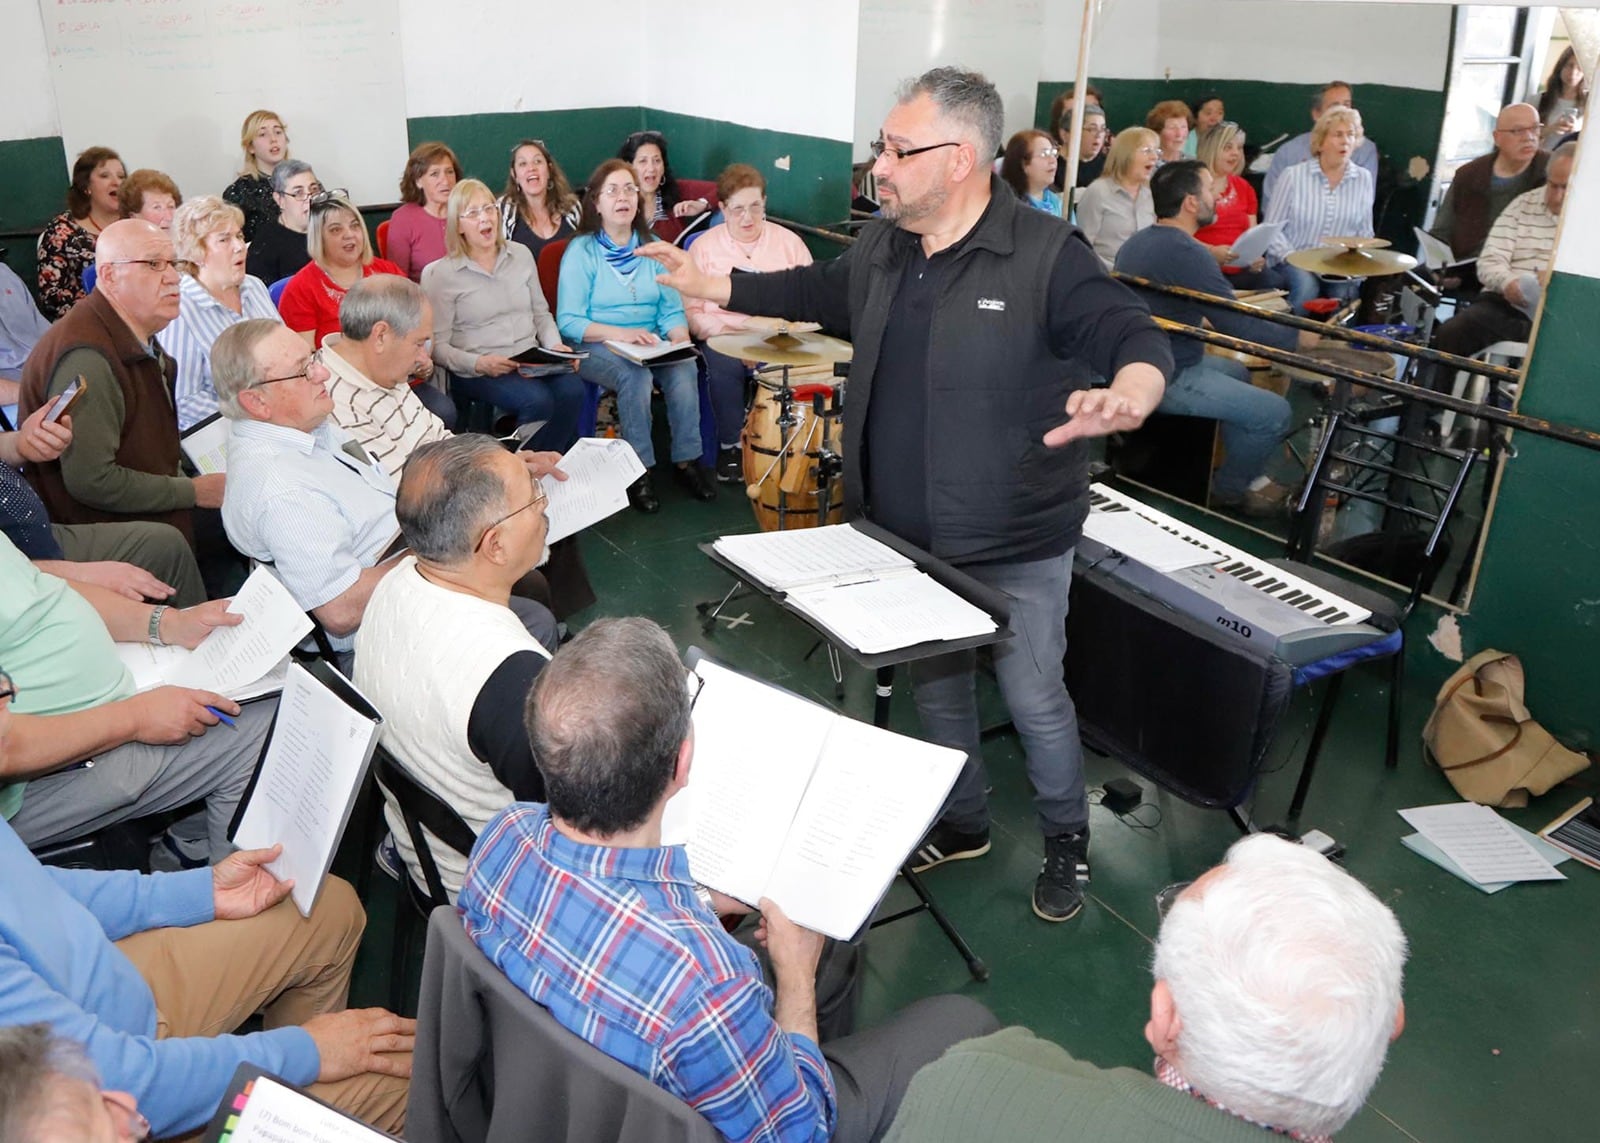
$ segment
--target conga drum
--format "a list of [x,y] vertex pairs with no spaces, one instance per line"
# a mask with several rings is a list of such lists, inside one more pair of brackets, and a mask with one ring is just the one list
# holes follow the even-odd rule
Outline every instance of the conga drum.
[[[814,398],[823,396],[825,406],[833,405],[835,389],[832,365],[792,367],[770,367],[758,370],[756,392],[741,435],[744,477],[759,527],[764,531],[789,530],[843,522],[842,481],[837,474],[822,475],[820,455],[825,445],[837,456],[841,451],[842,435],[840,418],[816,416]],[[827,490],[827,519],[818,520],[822,491]]]

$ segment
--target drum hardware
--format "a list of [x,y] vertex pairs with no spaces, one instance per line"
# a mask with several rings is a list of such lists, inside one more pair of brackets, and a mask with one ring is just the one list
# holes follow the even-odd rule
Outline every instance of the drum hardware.
[[1355,278],[1379,277],[1408,272],[1418,265],[1416,258],[1388,249],[1391,243],[1387,239],[1352,237],[1325,237],[1320,245],[1288,254],[1286,260],[1290,264],[1313,273]]

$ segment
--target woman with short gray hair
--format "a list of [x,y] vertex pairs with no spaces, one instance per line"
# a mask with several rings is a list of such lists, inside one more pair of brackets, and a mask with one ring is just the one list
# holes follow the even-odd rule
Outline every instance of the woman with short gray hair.
[[178,364],[174,392],[180,432],[219,411],[210,362],[211,348],[217,337],[231,325],[249,318],[279,318],[265,284],[246,273],[246,250],[241,209],[210,194],[186,201],[173,216],[172,235],[178,260],[184,272],[180,285],[179,315],[161,334],[162,345]]
[[310,164],[296,159],[285,159],[274,167],[271,178],[273,198],[278,208],[277,218],[262,220],[251,240],[247,261],[247,272],[269,285],[292,276],[310,261],[307,238],[310,215],[310,199],[324,190]]

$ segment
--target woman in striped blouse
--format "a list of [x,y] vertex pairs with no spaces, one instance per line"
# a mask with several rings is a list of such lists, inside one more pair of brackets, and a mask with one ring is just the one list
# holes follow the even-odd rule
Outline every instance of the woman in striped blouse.
[[1364,138],[1360,113],[1351,108],[1337,107],[1326,110],[1311,130],[1311,159],[1289,168],[1274,189],[1267,206],[1267,220],[1285,226],[1268,251],[1269,263],[1281,266],[1290,283],[1289,301],[1302,311],[1305,302],[1319,296],[1354,297],[1359,288],[1359,280],[1337,277],[1326,279],[1284,261],[1290,253],[1320,246],[1327,237],[1373,237],[1374,177],[1350,158]]

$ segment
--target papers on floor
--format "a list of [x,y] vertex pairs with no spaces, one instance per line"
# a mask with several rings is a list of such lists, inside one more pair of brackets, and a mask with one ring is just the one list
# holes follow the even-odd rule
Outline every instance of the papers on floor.
[[650,365],[662,365],[691,360],[697,356],[692,344],[661,341],[646,346],[622,341],[608,340],[603,343],[620,356],[637,364]]
[[318,661],[309,664],[291,663],[273,727],[264,746],[262,758],[233,823],[232,841],[242,849],[265,848],[281,842],[284,852],[267,867],[279,880],[294,879],[292,896],[301,913],[309,917],[332,861],[377,742],[381,716],[351,683],[328,664]]
[[199,475],[206,475],[225,472],[227,447],[231,436],[231,422],[219,413],[215,413],[180,433],[180,447],[189,461]]
[[1489,807],[1470,802],[1463,802],[1402,809],[1399,814],[1468,878],[1482,886],[1529,880],[1557,880],[1566,878],[1533,843],[1531,836],[1519,830]]
[[[1419,833],[1402,836],[1401,842],[1409,849],[1481,891],[1488,894],[1496,893],[1516,883],[1511,881],[1480,883],[1469,876],[1435,844]],[[1533,849],[1551,862],[1552,866],[1565,862],[1571,855],[1563,852],[1556,846],[1512,823],[1511,829],[1530,843]]]
[[562,458],[559,466],[568,478],[563,481],[549,474],[541,478],[540,483],[547,496],[548,543],[555,543],[627,507],[626,488],[644,474],[645,469],[631,446],[621,438],[580,438]]
[[1285,228],[1281,222],[1263,222],[1246,230],[1230,244],[1235,254],[1235,259],[1229,265],[1245,268],[1265,255],[1273,240]]
[[833,638],[863,654],[877,654],[925,643],[970,638],[994,632],[998,627],[991,616],[917,569],[912,560],[846,524],[819,528],[728,536],[716,540],[713,548],[766,588],[785,592],[787,603],[826,630]]
[[1091,512],[1083,523],[1083,534],[1105,546],[1155,570],[1169,573],[1187,568],[1216,562],[1216,554],[1205,550],[1171,533],[1136,512]]
[[962,752],[908,738],[864,724],[708,661],[695,667],[702,682],[694,711],[695,753],[688,786],[669,803],[662,833],[667,844],[685,843],[695,880],[753,906],[768,896],[795,922],[838,939],[848,939],[865,923],[905,859],[936,816],[965,759]]
[[257,1065],[241,1062],[209,1126],[203,1143],[392,1143],[392,1137],[262,1071]]
[[228,612],[244,616],[239,625],[215,628],[194,650],[176,646],[161,647],[143,643],[117,643],[118,655],[129,669],[139,692],[165,685],[211,690],[240,702],[282,690],[289,652],[313,629],[310,619],[271,572],[258,566],[228,604]]

